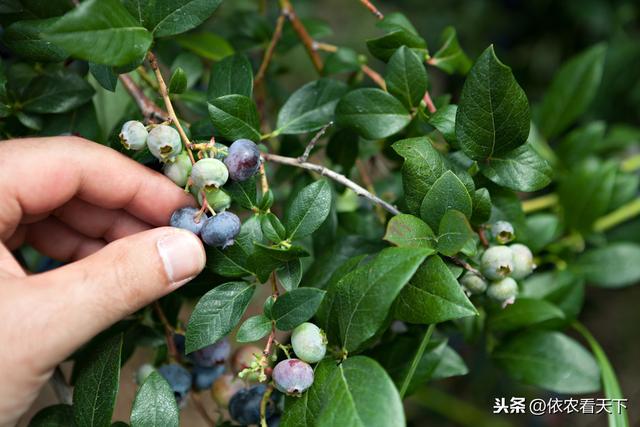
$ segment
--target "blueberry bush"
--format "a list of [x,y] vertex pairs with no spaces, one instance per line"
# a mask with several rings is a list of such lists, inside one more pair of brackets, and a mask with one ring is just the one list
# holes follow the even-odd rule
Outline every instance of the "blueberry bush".
[[[586,285],[614,289],[640,282],[638,129],[594,120],[584,116],[600,88],[608,47],[600,43],[565,61],[540,98],[532,102],[492,44],[474,56],[465,53],[452,26],[443,31],[439,45],[429,46],[405,14],[385,13],[366,0],[371,37],[357,50],[323,42],[330,29],[321,21],[296,14],[294,1],[256,2],[232,17],[232,31],[226,39],[201,27],[205,21],[216,23],[219,0],[50,0],[45,2],[10,0],[0,5],[5,53],[0,70],[0,131],[4,137],[73,134],[104,144],[160,172],[192,194],[199,208],[185,207],[173,213],[169,223],[199,235],[207,247],[207,269],[188,286],[111,327],[74,355],[73,401],[45,408],[31,420],[31,426],[110,426],[120,382],[120,368],[138,346],[153,348],[154,358],[137,370],[138,386],[129,421],[131,426],[178,426],[180,407],[199,406],[205,425],[402,427],[407,422],[402,402],[430,382],[469,373],[464,360],[448,342],[451,336],[461,336],[499,369],[496,373],[540,389],[571,396],[599,392],[607,398],[623,398],[616,375],[602,348],[580,320]],[[286,53],[301,44],[318,78],[291,88],[281,80],[287,75]],[[433,95],[430,77],[433,69],[464,81],[460,92]],[[210,392],[219,418],[210,419],[199,395]],[[629,426],[626,412],[609,415],[609,426]],[[187,306],[191,316],[182,324],[177,314]]]

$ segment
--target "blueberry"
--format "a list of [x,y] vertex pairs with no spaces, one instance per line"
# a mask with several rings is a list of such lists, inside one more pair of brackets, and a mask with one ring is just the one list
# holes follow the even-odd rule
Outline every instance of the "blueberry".
[[281,361],[277,364],[273,370],[272,375],[276,388],[282,392],[291,395],[299,395],[305,391],[313,384],[314,378],[313,370],[310,365],[298,359],[293,358]]
[[[217,212],[221,212],[229,208],[231,204],[231,198],[226,192],[221,189],[214,189],[212,190],[205,190],[207,203],[213,210]],[[198,202],[202,205],[202,193],[200,190],[197,194]]]
[[467,271],[460,279],[460,284],[471,294],[479,294],[485,292],[488,286],[486,280],[482,277],[472,272]]
[[507,277],[499,281],[493,283],[488,287],[487,291],[487,295],[491,298],[500,302],[506,302],[513,301],[517,295],[518,291],[518,287],[517,283],[512,277]]
[[183,334],[175,333],[173,335],[173,339],[174,345],[178,354],[182,357],[185,357],[186,340],[185,336]]
[[513,254],[510,248],[503,246],[494,246],[487,249],[483,254],[481,258],[481,270],[484,276],[490,280],[499,280],[510,275],[514,268],[513,261]]
[[225,360],[229,357],[231,350],[229,342],[225,337],[215,343],[194,352],[189,355],[189,359],[193,362],[194,365],[202,367],[212,367],[218,365],[224,364]]
[[162,365],[158,370],[158,371],[165,379],[169,384],[174,394],[177,403],[180,404],[184,402],[192,385],[192,378],[189,372],[183,367],[177,364]]
[[318,362],[324,358],[326,352],[327,342],[326,336],[322,330],[313,323],[306,322],[301,324],[293,330],[291,338],[291,343],[296,356],[301,360],[308,363],[314,363]]
[[225,369],[224,365],[218,365],[213,367],[207,367],[195,366],[192,370],[192,377],[193,385],[196,390],[206,390],[212,387],[213,382],[222,375]]
[[172,226],[190,231],[199,236],[206,222],[207,218],[203,215],[196,219],[199,212],[198,209],[191,207],[183,207],[173,212],[170,219],[170,225]]
[[217,159],[213,158],[206,158],[197,161],[192,167],[191,176],[192,181],[195,187],[199,189],[211,190],[216,189],[222,186],[227,182],[229,175],[227,168],[224,163]]
[[514,279],[519,280],[523,279],[530,274],[531,274],[534,268],[533,259],[533,255],[530,249],[526,246],[522,244],[513,244],[509,246],[513,254],[513,258],[514,268],[512,275],[511,275]]
[[123,124],[119,137],[122,144],[125,148],[132,150],[142,150],[146,145],[148,136],[148,132],[144,124],[138,121],[128,121]]
[[[247,389],[240,390],[229,400],[229,414],[233,420],[243,425],[259,424],[260,420],[260,406],[262,398],[266,390],[265,384],[260,384]],[[266,411],[266,418],[271,417],[275,411],[275,402],[272,398],[267,402]]]
[[498,221],[492,225],[491,229],[492,235],[499,244],[505,244],[511,241],[515,238],[514,228],[511,223],[504,221]]
[[181,187],[186,187],[192,167],[191,161],[186,152],[182,152],[176,156],[174,162],[169,162],[164,165],[163,171],[166,176],[177,185]]
[[259,168],[260,164],[260,153],[255,143],[247,139],[239,139],[232,143],[228,150],[228,154],[224,161],[228,169],[231,179],[235,181],[244,181],[255,175]]
[[275,415],[267,419],[267,426],[270,427],[278,427],[280,426],[281,416],[279,415]]
[[231,367],[234,373],[238,373],[245,369],[250,367],[252,363],[256,361],[260,357],[262,353],[262,349],[256,346],[252,345],[245,345],[236,349],[231,359]]
[[222,248],[223,249],[234,244],[235,237],[239,234],[241,226],[240,220],[238,216],[228,211],[225,211],[207,219],[201,232],[201,236],[204,242],[208,245]]
[[151,364],[142,364],[144,365],[140,366],[136,373],[136,384],[141,385],[146,379],[155,369]]
[[147,145],[152,155],[162,162],[172,162],[181,151],[182,147],[180,136],[174,128],[166,125],[158,125],[151,130],[147,139]]
[[244,382],[232,374],[223,374],[215,380],[211,388],[211,398],[222,408],[226,408],[229,404],[230,399],[240,390],[245,387]]

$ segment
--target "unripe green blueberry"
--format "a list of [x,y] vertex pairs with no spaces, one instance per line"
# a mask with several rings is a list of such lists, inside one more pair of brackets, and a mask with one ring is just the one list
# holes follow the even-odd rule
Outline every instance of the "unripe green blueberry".
[[323,359],[326,353],[327,341],[325,333],[317,326],[312,323],[306,322],[301,324],[293,330],[291,338],[291,343],[296,356],[301,360],[308,363],[316,363]]
[[484,276],[490,280],[499,280],[510,275],[514,268],[513,261],[513,253],[509,247],[503,246],[494,246],[487,249],[483,254],[481,258],[481,271]]
[[182,152],[176,156],[174,161],[166,163],[163,168],[164,174],[178,186],[183,187],[187,184],[192,167],[191,162],[186,152]]
[[[226,192],[221,189],[214,189],[212,190],[205,190],[207,203],[213,210],[217,212],[221,212],[229,208],[231,204],[231,198]],[[202,205],[202,190],[197,193],[198,202]]]
[[141,385],[146,379],[155,369],[151,364],[142,364],[138,369],[136,373],[136,384]]
[[211,158],[206,158],[197,161],[192,167],[191,178],[194,186],[199,189],[212,190],[223,186],[227,182],[229,175],[227,168],[223,162],[217,159]]
[[479,294],[485,292],[487,288],[488,284],[484,278],[472,272],[468,271],[460,278],[460,282],[463,287],[471,294]]
[[142,150],[145,146],[148,136],[148,132],[144,124],[138,121],[131,120],[123,124],[119,137],[122,144],[125,148],[132,150]]
[[147,145],[152,155],[162,162],[172,162],[181,151],[182,149],[182,145],[179,133],[172,127],[165,125],[156,125],[149,133],[147,140]]
[[505,244],[511,241],[515,238],[514,226],[510,223],[505,221],[498,221],[492,225],[491,229],[492,235],[497,242],[501,244]]
[[505,303],[503,302],[513,301],[517,295],[518,291],[518,287],[517,283],[512,277],[507,277],[499,281],[493,283],[488,287],[487,291],[487,295],[494,300]]
[[514,269],[511,275],[514,279],[519,280],[523,279],[533,272],[534,266],[533,255],[530,249],[526,246],[522,244],[517,243],[509,246],[513,254]]

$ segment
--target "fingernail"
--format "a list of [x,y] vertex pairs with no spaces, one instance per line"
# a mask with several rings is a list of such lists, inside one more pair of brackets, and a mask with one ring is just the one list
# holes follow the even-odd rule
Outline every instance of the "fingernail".
[[187,231],[178,231],[161,238],[157,243],[158,252],[163,263],[165,271],[171,285],[175,286],[179,286],[184,284],[194,277],[204,268],[205,262],[205,257],[202,245],[196,235]]

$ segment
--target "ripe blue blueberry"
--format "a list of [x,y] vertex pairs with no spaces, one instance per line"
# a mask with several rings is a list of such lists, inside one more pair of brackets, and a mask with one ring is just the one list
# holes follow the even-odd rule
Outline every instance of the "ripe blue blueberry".
[[152,155],[162,162],[172,162],[181,151],[182,149],[182,145],[180,137],[177,131],[172,127],[165,125],[156,125],[149,133],[147,140],[147,145]]
[[503,246],[494,246],[487,249],[483,254],[481,258],[481,270],[483,275],[490,280],[499,280],[510,275],[514,268],[513,261],[513,254],[510,248]]
[[517,283],[512,277],[507,277],[493,283],[488,287],[487,291],[487,295],[491,298],[497,301],[504,303],[509,303],[514,301],[517,295],[518,291],[518,287]]
[[186,152],[182,152],[176,156],[174,161],[166,163],[163,168],[163,173],[177,185],[181,187],[185,187],[188,181],[192,166],[191,162]]
[[211,367],[223,364],[230,357],[231,347],[229,342],[225,337],[215,343],[189,354],[189,358],[196,366],[205,367]]
[[201,236],[204,242],[208,245],[218,247],[224,249],[234,244],[235,237],[239,234],[241,226],[240,220],[238,216],[228,211],[225,211],[207,219],[201,232]]
[[275,385],[277,389],[286,394],[298,396],[309,388],[313,384],[314,378],[313,370],[310,365],[298,359],[292,358],[280,362],[273,368],[272,376]]
[[191,177],[194,186],[199,189],[212,190],[223,186],[227,182],[229,175],[227,168],[224,163],[217,159],[213,158],[205,158],[200,160],[199,160],[192,166]]
[[231,179],[235,181],[244,181],[255,175],[259,168],[260,164],[260,153],[255,143],[247,139],[239,139],[232,143],[228,150],[228,154],[224,161],[228,169]]
[[224,365],[216,365],[218,366],[208,367],[195,366],[192,370],[192,379],[194,388],[199,391],[204,390],[211,388],[216,379],[218,379],[223,373],[225,369]]
[[278,427],[280,426],[281,416],[278,414],[267,419],[267,426],[270,427]]
[[125,148],[138,151],[143,149],[147,142],[148,132],[144,124],[138,121],[128,121],[123,124],[119,137],[122,144]]
[[504,221],[498,221],[492,225],[491,230],[492,235],[497,242],[501,244],[505,244],[511,241],[515,238],[514,228],[511,223]]
[[306,322],[301,324],[293,330],[291,338],[291,343],[296,356],[301,360],[308,363],[316,363],[323,359],[326,353],[327,341],[325,333],[313,323]]
[[[231,198],[226,192],[221,189],[214,189],[212,190],[205,190],[207,203],[214,211],[219,212],[223,211],[229,208],[231,204]],[[203,200],[202,191],[198,191],[197,195],[198,201],[201,205]]]
[[172,226],[190,231],[199,236],[207,219],[204,215],[197,218],[199,211],[198,209],[191,207],[183,207],[173,212],[170,219],[170,225]]
[[479,294],[484,292],[487,288],[488,284],[484,278],[472,272],[466,272],[460,279],[461,284],[469,294]]
[[136,373],[136,384],[141,385],[146,379],[155,369],[151,364],[143,364],[143,365],[139,367]]
[[244,382],[235,375],[227,373],[222,375],[215,380],[211,388],[211,398],[222,408],[227,408],[230,400],[236,393],[245,387]]
[[174,364],[163,365],[157,371],[163,376],[170,386],[174,394],[177,403],[180,404],[184,402],[192,385],[192,378],[189,372],[182,366],[174,363]]
[[174,333],[173,335],[173,339],[174,345],[178,354],[182,357],[186,356],[185,355],[186,341],[185,335],[178,333]]
[[509,246],[513,254],[514,269],[512,275],[511,275],[514,279],[519,280],[523,279],[533,272],[532,271],[535,267],[533,261],[533,255],[530,249],[526,246],[522,244],[513,244]]
[[[240,390],[229,400],[229,413],[232,419],[240,424],[245,425],[259,424],[260,420],[260,404],[263,396],[266,390],[265,384],[260,384],[247,389]],[[274,399],[270,398],[266,407],[266,417],[269,418],[274,414],[276,407]]]

